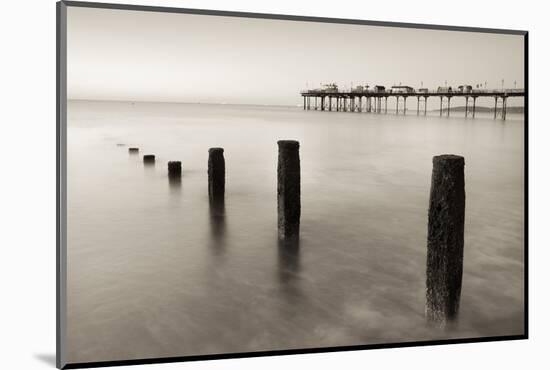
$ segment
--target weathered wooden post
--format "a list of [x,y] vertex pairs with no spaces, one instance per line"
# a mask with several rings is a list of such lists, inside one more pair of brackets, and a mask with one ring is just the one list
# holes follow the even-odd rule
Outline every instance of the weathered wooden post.
[[287,140],[278,141],[278,162],[277,173],[278,177],[277,190],[278,220],[278,231],[279,239],[295,239],[299,238],[300,219],[301,211],[301,191],[299,145],[299,141]]
[[433,157],[433,168],[431,182],[428,228],[427,256],[426,295],[426,314],[429,321],[442,326],[456,318],[458,314],[461,292],[463,266],[465,203],[464,162],[464,157],[453,155],[441,155]]
[[146,164],[154,164],[155,162],[155,155],[149,154],[143,156],[143,162]]
[[130,147],[128,150],[130,154],[138,154],[139,152],[139,148],[134,147]]
[[208,192],[210,201],[218,204],[224,202],[225,186],[225,171],[224,148],[209,148],[208,169]]
[[169,161],[168,164],[168,176],[171,178],[180,178],[182,174],[182,169],[181,162],[179,161]]

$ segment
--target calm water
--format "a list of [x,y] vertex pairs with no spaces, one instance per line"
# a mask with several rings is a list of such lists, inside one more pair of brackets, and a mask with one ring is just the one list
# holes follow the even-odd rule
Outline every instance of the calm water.
[[[451,118],[384,115],[305,111],[294,108],[139,103],[69,102],[68,141],[68,362],[95,361],[378,343],[517,334],[523,333],[523,170],[523,122],[519,116],[505,122],[488,118],[464,119],[461,113]],[[464,278],[460,317],[456,327],[444,330],[427,327],[424,317],[427,214],[432,156],[443,153],[464,155],[466,162],[466,212]],[[302,210],[300,247],[297,251],[281,249],[277,244],[276,194],[277,139],[297,139],[301,142]],[[227,173],[224,215],[210,214],[207,190],[207,149],[216,146],[224,147]],[[180,186],[168,183],[166,163],[170,160],[182,160],[183,178]],[[155,167],[144,167],[140,155],[149,153],[158,155]],[[139,146],[140,156],[129,156],[127,146]]]

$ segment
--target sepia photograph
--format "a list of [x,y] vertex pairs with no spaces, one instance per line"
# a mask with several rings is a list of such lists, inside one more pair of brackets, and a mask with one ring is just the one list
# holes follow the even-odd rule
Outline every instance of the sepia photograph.
[[96,5],[58,2],[58,37],[62,37],[60,94],[63,208],[59,255],[60,273],[58,363],[77,366],[132,361],[295,353],[526,338],[526,128],[526,32],[242,13]]

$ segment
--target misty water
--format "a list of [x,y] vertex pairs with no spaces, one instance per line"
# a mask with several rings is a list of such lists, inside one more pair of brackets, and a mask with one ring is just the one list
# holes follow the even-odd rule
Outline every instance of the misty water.
[[[523,334],[524,179],[524,123],[521,115],[509,114],[506,122],[488,116],[464,119],[462,112],[441,118],[437,112],[425,117],[410,109],[408,115],[305,111],[299,108],[194,104],[163,104],[69,101],[68,111],[68,362],[99,361],[226,353]],[[464,273],[460,315],[455,327],[441,329],[428,326],[424,318],[427,218],[432,156],[447,153],[465,156],[466,206]],[[302,214],[299,246],[293,249],[277,244],[276,184],[277,143],[277,139],[299,139],[302,174]],[[214,212],[209,206],[207,183],[208,147],[225,147],[226,173],[226,209]],[[183,176],[180,184],[167,181],[167,161],[182,160]],[[141,155],[156,154],[156,165],[145,167]],[[140,155],[129,155],[129,146],[139,147]]]

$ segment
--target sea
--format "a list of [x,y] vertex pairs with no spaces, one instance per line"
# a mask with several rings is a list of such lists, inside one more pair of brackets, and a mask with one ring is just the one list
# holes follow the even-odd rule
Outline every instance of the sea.
[[[72,363],[365,345],[524,334],[525,158],[523,114],[508,114],[506,121],[481,112],[465,119],[463,111],[440,117],[439,112],[396,114],[306,111],[300,107],[89,101],[68,101],[67,156],[67,360]],[[428,205],[433,155],[454,154],[465,157],[466,206],[463,285],[458,321],[444,328],[432,326],[425,319],[425,305]],[[277,242],[277,141],[285,138],[300,141],[301,177],[301,226],[299,242],[292,249]],[[207,180],[208,148],[223,147],[226,167],[226,202],[222,211],[209,208]],[[168,181],[167,161],[182,161],[182,181]],[[144,166],[142,155],[155,154],[155,166]],[[128,147],[139,147],[139,155],[129,154]]]

